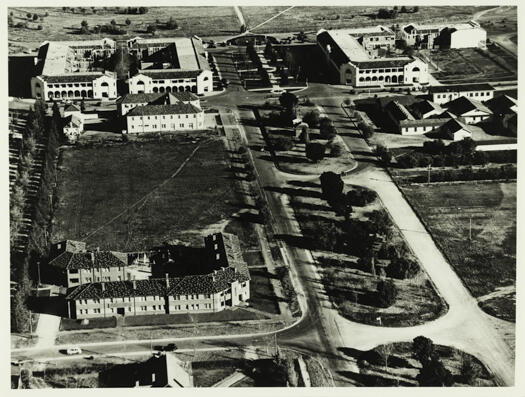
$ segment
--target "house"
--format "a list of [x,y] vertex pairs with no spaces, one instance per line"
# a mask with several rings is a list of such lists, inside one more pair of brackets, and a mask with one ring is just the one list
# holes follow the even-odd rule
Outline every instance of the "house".
[[441,49],[458,48],[485,48],[487,35],[485,30],[475,21],[471,21],[464,23],[450,24],[423,24],[413,23],[403,26],[400,31],[401,37],[410,46],[417,46],[424,49],[431,49],[439,45]]
[[472,138],[472,131],[468,125],[464,123],[457,119],[451,119],[442,126],[440,131],[444,137],[445,136],[455,141],[463,140],[465,138]]
[[390,29],[384,26],[378,25],[379,26],[345,29],[346,33],[356,38],[358,42],[364,49],[368,50],[371,55],[378,52],[373,50],[382,49],[389,50],[395,48],[395,33]]
[[205,238],[206,263],[199,271],[181,275],[176,269],[169,271],[169,266],[178,266],[178,262],[169,261],[169,255],[162,258],[167,261],[165,276],[146,279],[137,279],[122,281],[102,281],[84,284],[69,290],[66,299],[69,317],[78,319],[122,315],[153,315],[157,314],[199,312],[214,312],[221,311],[228,307],[235,307],[250,299],[250,277],[248,268],[242,256],[237,236],[225,233],[216,233]]
[[193,130],[198,130],[204,128],[204,112],[199,108],[188,103],[177,102],[168,104],[138,106],[134,108],[126,114],[127,133],[132,134],[137,134],[151,132],[163,132]]
[[175,388],[186,387],[194,387],[192,372],[192,363],[179,360],[174,353],[166,352],[154,356],[145,361],[127,364],[115,365],[108,369],[101,372],[99,376],[99,383],[101,387],[136,387],[140,388],[159,387],[171,387]]
[[189,91],[200,95],[209,92],[213,91],[213,74],[207,60],[207,54],[200,38],[196,36],[189,38],[159,38],[145,39],[136,37],[127,41],[128,51],[138,57],[141,63],[140,69],[135,75],[128,79],[129,93],[133,94],[144,93],[156,93]]
[[485,104],[493,113],[492,118],[496,126],[498,126],[509,133],[513,136],[517,136],[518,103],[515,99],[507,95],[502,95],[493,98],[485,102]]
[[450,116],[445,115],[442,118],[439,113],[444,111],[437,105],[425,100],[421,100],[411,95],[406,96],[388,97],[378,98],[378,103],[380,107],[395,127],[395,131],[403,135],[420,135],[437,129],[449,120]]
[[127,254],[114,251],[88,251],[84,242],[68,240],[53,244],[50,255],[51,259],[44,270],[47,278],[56,284],[66,286],[69,288],[96,282],[106,282],[136,279],[146,279],[150,276],[151,272],[146,269],[136,266],[128,266]]
[[142,106],[156,104],[162,104],[181,103],[190,104],[196,107],[200,108],[200,101],[198,96],[190,92],[184,91],[179,92],[163,93],[152,93],[127,94],[117,100],[118,112],[122,116],[126,115],[129,111],[138,106]]
[[443,104],[463,96],[481,101],[487,101],[494,97],[494,92],[495,90],[493,86],[487,83],[475,83],[473,84],[443,85],[430,87],[429,89],[431,101],[438,104]]
[[426,119],[433,116],[437,115],[443,112],[444,109],[437,104],[433,102],[426,100],[414,103],[409,109],[411,113],[418,119]]
[[84,130],[84,120],[81,114],[73,113],[63,119],[64,120],[63,133],[67,138],[69,142],[75,142],[79,137]]
[[[346,29],[329,31],[322,29],[317,34],[317,42],[325,57],[326,62],[334,82],[355,87],[390,86],[407,85],[428,85],[428,67],[426,63],[415,57],[384,57],[374,58],[367,49],[359,41],[354,35],[353,30]],[[370,48],[370,44],[366,45]]]
[[480,102],[476,100],[463,96],[458,98],[447,103],[443,105],[447,110],[448,112],[452,114],[456,117],[461,117],[465,123],[470,124],[475,124],[482,121],[487,119],[492,116],[492,111],[486,106]]
[[33,98],[46,100],[59,99],[80,99],[84,98],[103,99],[117,98],[116,81],[116,74],[110,71],[96,70],[95,63],[96,59],[103,56],[108,57],[116,51],[116,43],[113,39],[104,38],[97,40],[73,41],[47,41],[41,44],[35,62],[36,74],[31,80],[31,90]]

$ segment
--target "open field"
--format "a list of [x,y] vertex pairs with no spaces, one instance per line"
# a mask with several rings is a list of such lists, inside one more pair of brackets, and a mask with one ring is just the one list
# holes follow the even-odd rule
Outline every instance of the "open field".
[[[339,236],[334,237],[333,228],[344,228],[342,217],[336,215],[321,197],[320,189],[303,188],[288,192],[292,197],[292,205],[305,238],[294,242],[298,245],[311,250],[316,262],[321,279],[319,287],[323,289],[331,303],[336,307],[341,315],[353,321],[374,325],[378,325],[377,317],[381,318],[381,326],[406,326],[419,324],[439,317],[445,313],[446,307],[429,282],[427,276],[417,267],[416,274],[405,279],[387,277],[379,261],[387,266],[392,257],[385,252],[395,250],[404,259],[415,261],[413,254],[408,250],[401,234],[395,227],[391,227],[391,232],[384,247],[377,252],[377,270],[371,270],[370,266],[360,262],[369,252],[358,252],[351,247],[360,247],[366,243],[359,241],[360,237],[351,235],[347,246],[341,246]],[[386,307],[381,307],[376,304],[376,287],[383,276],[394,283],[398,292],[394,302]],[[354,206],[350,220],[366,222],[372,211],[384,211],[378,199],[364,206]],[[337,242],[333,247],[327,247],[326,239]],[[325,233],[331,237],[322,238]]]
[[[13,13],[14,24],[21,22],[27,22],[26,13],[36,13],[42,17],[47,11],[48,15],[43,21],[29,22],[29,28],[21,28],[9,27],[8,36],[13,43],[20,42],[30,42],[36,45],[45,40],[80,40],[110,37],[117,39],[122,39],[139,35],[143,37],[151,36],[146,30],[148,25],[155,24],[158,19],[160,22],[155,37],[198,35],[202,36],[221,35],[230,35],[238,33],[240,28],[239,21],[232,7],[149,7],[147,14],[117,14],[115,7],[96,7],[96,14],[93,14],[91,7],[86,7],[85,14],[76,9],[74,13],[70,11],[63,12],[62,8],[54,7],[12,7],[7,10]],[[118,27],[127,31],[127,35],[113,35],[105,33],[84,35],[79,32],[81,22],[85,19],[90,27],[107,24],[114,19],[117,23]],[[172,16],[178,25],[178,29],[166,29],[162,27]],[[128,27],[125,22],[128,17],[131,23]],[[37,30],[37,25],[42,25],[42,30]]]
[[453,83],[516,80],[517,64],[516,59],[496,45],[488,45],[487,51],[470,48],[463,49],[435,50],[428,53],[428,57],[439,67],[439,71],[432,73],[434,77],[444,84]]
[[[473,295],[483,302],[480,306],[489,313],[503,319],[514,321],[515,315],[516,245],[516,182],[500,183],[496,182],[478,183],[467,183],[420,185],[403,185],[402,190],[432,233],[438,244]],[[469,227],[472,221],[472,240],[469,239]]]
[[[176,177],[169,179],[198,145],[181,139],[169,142],[159,143],[130,143],[104,147],[67,149],[62,152],[58,182],[58,192],[59,202],[54,221],[52,241],[68,238],[84,240],[91,246],[103,249],[132,250],[151,247],[177,238],[202,246],[202,235],[225,226],[237,209],[238,201],[235,190],[234,181],[228,168],[225,150],[220,150],[223,142],[217,137],[204,142]],[[129,208],[142,199],[138,206]]]
[[482,15],[479,21],[481,25],[487,32],[488,37],[494,36],[500,34],[505,34],[513,32],[517,32],[517,6],[501,6],[496,9]]
[[[348,357],[357,361],[360,368],[359,372],[346,372],[342,375],[357,382],[360,386],[419,386],[416,377],[419,373],[422,364],[412,356],[412,345],[409,341],[379,346],[371,350],[365,351],[348,348],[341,348],[342,352]],[[490,373],[477,358],[452,347],[440,345],[434,345],[434,351],[446,369],[450,371],[452,375],[453,386],[457,387],[466,386],[496,386]],[[461,367],[465,360],[471,361],[474,375],[471,380],[466,380],[461,373]]]
[[[316,31],[321,28],[330,29],[381,24],[400,24],[411,21],[437,21],[466,20],[472,17],[473,13],[488,7],[456,7],[452,6],[446,7],[420,7],[418,13],[399,14],[395,20],[374,19],[380,6],[370,7],[349,7],[334,6],[330,7],[296,7],[253,31],[259,33],[280,32]],[[283,6],[249,7],[243,6],[241,9],[249,30],[289,7]]]

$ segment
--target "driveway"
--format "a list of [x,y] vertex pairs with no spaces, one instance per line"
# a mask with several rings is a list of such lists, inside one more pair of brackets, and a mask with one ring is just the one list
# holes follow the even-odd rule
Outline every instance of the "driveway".
[[54,346],[57,335],[59,331],[61,317],[55,315],[40,313],[38,323],[36,330],[36,335],[38,336],[38,340],[34,348],[46,348]]

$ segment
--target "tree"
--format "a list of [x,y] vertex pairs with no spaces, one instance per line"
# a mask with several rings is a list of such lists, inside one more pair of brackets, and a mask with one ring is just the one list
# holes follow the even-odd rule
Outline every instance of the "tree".
[[419,336],[414,338],[412,344],[412,354],[419,362],[423,364],[431,359],[434,355],[434,345],[432,340],[423,336]]
[[300,31],[297,35],[297,37],[298,41],[302,42],[306,40],[307,37],[305,33],[303,32],[305,31]]
[[288,83],[289,78],[289,74],[287,70],[283,69],[282,69],[280,73],[280,84],[283,85],[287,85]]
[[113,18],[110,22],[111,25],[114,26],[117,24],[116,20],[114,19]]
[[291,139],[287,137],[283,137],[282,136],[271,139],[271,144],[274,149],[278,151],[288,151],[292,149],[293,147],[293,143]]
[[322,144],[317,142],[313,142],[306,145],[306,157],[310,160],[314,162],[317,162],[323,159],[325,155],[325,145]]
[[335,173],[331,171],[327,171],[322,173],[320,177],[321,188],[323,197],[329,202],[331,201],[335,201],[342,195],[344,187],[344,183],[340,175]]
[[415,13],[419,12],[419,6],[414,6],[413,9],[414,14]]
[[400,13],[406,13],[408,12],[406,6],[401,6]]
[[324,117],[320,119],[319,125],[320,133],[321,137],[322,137],[326,139],[332,139],[337,133],[337,131],[333,123],[330,119]]
[[128,17],[125,21],[126,25],[128,25],[128,27],[131,23],[131,21]]
[[379,346],[375,348],[375,351],[380,355],[383,360],[385,369],[388,369],[388,360],[390,357],[393,351],[393,345],[391,344],[385,344]]
[[397,47],[402,50],[406,50],[406,49],[408,46],[408,44],[406,40],[402,39],[403,40],[399,40],[397,44]]
[[298,103],[298,99],[296,95],[292,93],[287,92],[283,92],[279,97],[279,102],[288,114],[293,115],[295,118],[295,113],[296,107]]
[[37,21],[39,17],[35,12],[32,17],[33,21]]
[[454,382],[453,377],[450,371],[444,367],[443,363],[439,360],[435,358],[425,362],[416,378],[420,386],[452,386]]
[[245,33],[247,29],[245,24],[242,24],[240,27],[240,33]]
[[481,370],[479,366],[475,364],[470,356],[466,354],[462,354],[462,362],[460,372],[463,382],[470,385],[474,385],[475,380],[481,375]]
[[376,146],[376,153],[380,158],[386,165],[390,164],[390,163],[392,159],[392,154],[389,150],[388,148],[383,145],[380,144]]
[[333,157],[339,157],[344,153],[345,149],[345,148],[341,142],[334,142],[330,147],[330,156]]
[[81,27],[88,27],[88,23],[87,20],[82,20],[81,23]]
[[362,133],[365,138],[366,139],[370,138],[373,136],[374,132],[373,128],[368,124],[363,121],[362,121],[358,123],[358,127],[362,132]]
[[27,13],[26,15],[27,19],[31,19],[32,15],[31,13]]
[[43,28],[43,26],[42,25],[38,25],[37,28],[37,30],[42,30]]
[[418,264],[414,261],[410,259],[397,257],[392,259],[387,269],[387,274],[391,277],[401,279],[405,279],[414,277],[420,270]]
[[147,26],[147,32],[153,35],[156,33],[157,29],[158,28],[154,25],[152,24]]
[[167,23],[166,22],[166,27],[169,29],[176,29],[178,28],[178,24],[177,23],[174,19],[173,17],[170,17]]
[[395,301],[397,297],[397,287],[392,281],[388,280],[380,280],[377,285],[376,293],[378,305],[384,308],[390,307]]
[[146,14],[148,12],[148,8],[146,7],[138,7],[138,13],[141,14]]
[[318,111],[316,110],[312,110],[304,114],[303,119],[304,122],[307,123],[310,128],[314,128],[318,126],[320,121],[320,115]]

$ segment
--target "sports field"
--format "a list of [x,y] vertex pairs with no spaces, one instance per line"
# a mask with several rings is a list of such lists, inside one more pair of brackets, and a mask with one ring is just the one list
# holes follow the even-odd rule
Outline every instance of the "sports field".
[[202,246],[202,235],[225,226],[239,207],[233,178],[227,164],[227,159],[222,140],[216,137],[201,141],[197,150],[178,174],[174,175],[181,165],[199,145],[184,139],[159,143],[140,143],[134,142],[104,147],[69,149],[63,150],[58,179],[58,208],[55,214],[52,241],[68,238],[86,240],[89,246],[104,249],[132,250],[151,247],[173,239],[179,239]]
[[438,244],[446,255],[465,284],[479,301],[482,308],[491,314],[504,319],[514,321],[515,315],[516,245],[516,182],[499,183],[495,182],[477,183],[467,182],[463,183],[420,185],[406,185],[402,188],[411,203],[429,228]]

